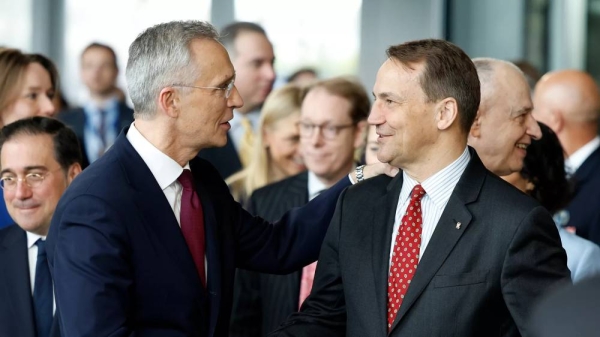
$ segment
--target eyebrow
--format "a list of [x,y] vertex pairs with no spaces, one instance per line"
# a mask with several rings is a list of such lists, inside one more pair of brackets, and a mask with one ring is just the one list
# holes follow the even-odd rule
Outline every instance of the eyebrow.
[[533,107],[531,106],[527,107],[525,107],[516,111],[511,111],[511,117],[519,116],[524,115],[531,112],[533,109]]
[[402,101],[402,98],[398,95],[394,93],[390,92],[382,92],[377,95],[374,93],[373,92],[373,96],[377,98],[384,99],[390,98],[397,101]]
[[236,76],[236,72],[234,71],[233,75],[231,75],[226,78],[217,85],[215,86],[218,87],[223,87],[229,84]]
[[[48,168],[42,165],[36,165],[34,166],[26,166],[24,169],[25,172],[27,172],[35,170],[48,170]],[[14,173],[14,170],[8,168],[6,169],[2,169],[4,170],[0,171],[0,175],[4,175],[6,173]]]

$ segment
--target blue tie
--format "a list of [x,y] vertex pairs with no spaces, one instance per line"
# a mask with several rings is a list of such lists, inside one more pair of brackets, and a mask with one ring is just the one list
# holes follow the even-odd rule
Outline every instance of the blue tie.
[[51,276],[49,270],[46,251],[45,243],[42,239],[38,239],[35,244],[38,246],[38,251],[36,267],[36,274],[35,278],[33,299],[34,305],[37,337],[49,337],[53,316],[53,292]]

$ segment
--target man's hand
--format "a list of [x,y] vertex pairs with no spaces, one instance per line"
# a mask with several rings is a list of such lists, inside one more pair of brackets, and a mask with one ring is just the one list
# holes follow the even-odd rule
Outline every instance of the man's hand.
[[[386,163],[375,163],[377,164],[372,164],[364,166],[363,171],[363,175],[364,179],[372,178],[381,174],[385,174],[393,178],[399,171],[399,169],[390,165]],[[352,171],[351,174],[352,182],[355,183],[358,181],[355,171]]]

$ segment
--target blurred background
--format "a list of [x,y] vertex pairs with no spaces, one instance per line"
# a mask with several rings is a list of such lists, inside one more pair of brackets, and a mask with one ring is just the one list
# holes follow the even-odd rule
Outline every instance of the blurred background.
[[[377,69],[385,57],[384,51],[389,45],[420,38],[444,38],[457,44],[473,57],[487,56],[509,60],[526,60],[542,73],[550,70],[572,68],[589,71],[598,81],[600,73],[600,0],[308,0],[17,0],[0,0],[0,46],[19,48],[27,52],[37,52],[50,56],[57,64],[62,77],[62,87],[67,100],[75,105],[85,102],[87,91],[79,79],[79,59],[83,48],[91,42],[99,42],[112,46],[117,53],[120,69],[125,70],[129,45],[139,33],[149,26],[166,21],[196,19],[209,21],[219,28],[235,20],[258,22],[264,27],[275,48],[278,83],[282,83],[286,77],[299,68],[308,66],[316,68],[322,77],[341,75],[357,75],[368,89],[372,87]],[[119,86],[125,88],[124,71],[120,71]]]

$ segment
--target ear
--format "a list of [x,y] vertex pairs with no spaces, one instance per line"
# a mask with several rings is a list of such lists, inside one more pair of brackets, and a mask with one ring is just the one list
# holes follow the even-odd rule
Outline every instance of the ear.
[[548,120],[550,125],[548,125],[556,134],[560,133],[564,127],[565,123],[565,121],[563,115],[561,111],[554,110],[550,110],[549,113],[549,118]]
[[354,148],[356,149],[364,147],[366,141],[366,137],[368,128],[367,120],[357,123],[354,138]]
[[79,163],[75,163],[70,166],[68,171],[67,174],[67,185],[70,185],[74,178],[82,171],[81,166]]
[[455,122],[458,118],[458,108],[457,103],[455,99],[450,97],[443,100],[436,105],[436,116],[437,128],[440,130],[446,130],[450,128]]
[[481,111],[478,109],[475,119],[470,129],[469,133],[469,137],[478,138],[480,137],[481,131],[481,124],[482,118]]
[[176,118],[179,114],[179,110],[181,97],[181,93],[172,87],[165,87],[160,91],[158,99],[158,108],[162,111],[168,116],[172,118]]

